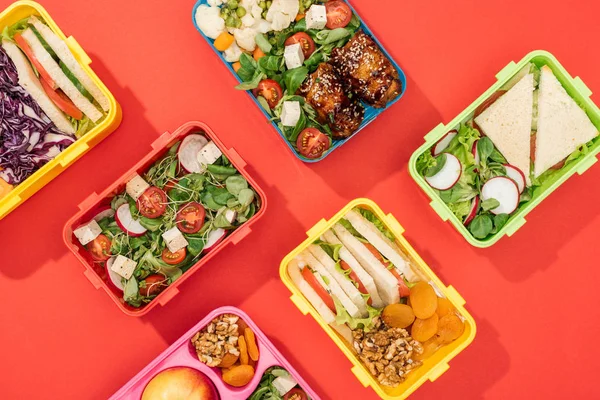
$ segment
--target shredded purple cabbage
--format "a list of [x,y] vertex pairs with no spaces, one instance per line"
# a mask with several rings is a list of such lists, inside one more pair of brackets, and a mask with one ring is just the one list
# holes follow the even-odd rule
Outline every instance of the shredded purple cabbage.
[[0,45],[0,169],[0,177],[12,185],[19,184],[75,141],[75,136],[59,131],[56,127],[30,95],[18,83],[18,75],[16,67]]

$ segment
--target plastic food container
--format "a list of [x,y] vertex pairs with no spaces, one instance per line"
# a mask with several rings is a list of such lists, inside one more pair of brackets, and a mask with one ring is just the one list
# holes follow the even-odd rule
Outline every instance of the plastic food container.
[[104,120],[93,129],[87,133],[49,162],[12,190],[4,197],[0,198],[0,220],[43,187],[73,163],[117,128],[121,121],[122,116],[120,107],[113,96],[89,66],[92,61],[72,36],[67,38],[51,17],[41,5],[32,1],[17,1],[3,11],[0,15],[0,32],[5,27],[31,15],[41,16],[47,24],[60,38],[64,40],[85,71],[100,88],[110,101],[110,109]]
[[[266,197],[263,191],[245,170],[246,163],[233,148],[227,149],[214,133],[206,124],[196,121],[192,121],[184,124],[173,133],[167,132],[163,133],[152,145],[153,150],[141,160],[112,185],[99,194],[93,193],[79,205],[79,212],[66,223],[63,232],[63,240],[67,246],[85,267],[84,273],[96,289],[103,289],[124,313],[131,316],[143,316],[159,304],[163,306],[179,292],[178,287],[183,282],[229,244],[236,244],[251,232],[251,227],[264,213],[267,206]],[[261,207],[253,217],[234,231],[179,278],[149,303],[142,308],[134,308],[124,303],[121,295],[113,290],[107,283],[104,268],[100,268],[93,261],[89,253],[79,242],[73,232],[76,228],[92,219],[100,208],[110,205],[112,198],[125,190],[126,183],[137,173],[143,174],[156,160],[161,158],[175,143],[190,133],[202,133],[217,144],[224,155],[228,157],[232,164],[254,189],[261,201]]]
[[[333,141],[331,148],[321,157],[316,159],[308,159],[298,153],[293,144],[289,142],[284,134],[274,122],[271,123],[282,139],[293,153],[302,161],[308,163],[312,163],[321,161],[336,149],[340,147],[368,125],[378,116],[397,101],[404,95],[406,88],[406,77],[403,71],[386,50],[362,19],[360,28],[367,34],[372,37],[385,55],[391,62],[398,72],[402,85],[402,92],[394,100],[387,104],[386,108],[380,109],[374,108],[363,103],[365,107],[365,112],[364,119],[358,130],[346,139]],[[213,44],[214,40],[204,35],[196,23],[195,18],[196,10],[200,5],[207,4],[208,0],[198,0],[194,6],[192,14],[192,22],[196,28],[227,67],[237,80],[238,82],[242,82],[233,69],[232,65],[226,61],[221,52],[216,49]],[[268,120],[272,120],[270,116],[263,108],[254,96],[251,91],[246,91],[255,104],[263,113]],[[355,15],[360,16],[348,2],[347,2]]]
[[418,172],[416,166],[417,159],[430,148],[450,130],[469,117],[475,110],[481,104],[520,71],[527,63],[532,63],[538,66],[548,65],[568,93],[584,110],[596,128],[600,130],[600,109],[589,99],[592,93],[579,77],[572,78],[569,74],[553,55],[545,51],[533,51],[517,63],[511,62],[496,75],[497,82],[492,86],[461,113],[447,124],[441,123],[424,137],[425,143],[412,154],[409,163],[410,174],[431,200],[430,205],[444,221],[450,221],[471,245],[483,248],[491,246],[504,236],[512,236],[526,221],[525,216],[530,212],[543,200],[575,173],[581,175],[597,161],[597,155],[600,151],[600,140],[596,142],[587,155],[577,161],[566,166],[553,178],[548,180],[541,186],[535,189],[532,199],[528,202],[521,205],[504,226],[495,234],[483,240],[476,239],[441,199]]
[[[265,371],[269,368],[275,366],[281,367],[288,371],[306,393],[314,400],[320,399],[315,393],[249,317],[242,311],[234,307],[222,307],[213,311],[180,338],[148,365],[112,396],[109,400],[134,399],[139,399],[148,383],[157,373],[170,367],[183,366],[194,368],[206,374],[216,387],[221,399],[247,399],[257,387]],[[191,342],[192,337],[210,323],[215,317],[226,313],[236,315],[246,322],[255,334],[260,353],[260,357],[257,363],[255,375],[249,384],[241,388],[236,388],[222,382],[220,368],[212,368],[199,361]]]
[[[405,399],[428,380],[433,382],[449,368],[448,362],[457,355],[473,341],[476,331],[475,321],[464,307],[465,301],[453,287],[444,285],[403,236],[404,230],[395,218],[390,214],[386,214],[372,201],[368,199],[355,199],[347,205],[332,218],[328,220],[322,219],[307,232],[308,238],[284,258],[280,267],[280,275],[283,282],[292,293],[291,299],[304,315],[310,314],[352,363],[352,371],[362,384],[366,387],[370,386],[382,399]],[[453,342],[441,348],[431,356],[425,360],[421,366],[408,374],[406,381],[396,388],[387,387],[380,384],[355,354],[352,348],[327,324],[295,285],[288,273],[287,267],[290,262],[336,223],[349,211],[358,206],[372,211],[397,238],[397,244],[428,279],[434,283],[441,293],[451,302],[458,312],[465,320],[465,329],[462,335]]]

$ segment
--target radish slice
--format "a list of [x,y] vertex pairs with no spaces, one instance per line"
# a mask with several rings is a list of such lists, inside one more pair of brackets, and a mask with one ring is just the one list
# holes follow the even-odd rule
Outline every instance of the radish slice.
[[202,135],[198,134],[190,134],[183,139],[178,151],[178,158],[181,166],[189,173],[199,173],[203,172],[203,167],[198,161],[198,155],[200,151],[209,141]]
[[209,233],[207,241],[204,249],[203,252],[206,253],[210,251],[223,241],[227,233],[228,232],[221,228],[219,228]]
[[136,220],[135,220],[131,214],[128,203],[125,203],[118,208],[115,216],[115,220],[118,224],[119,228],[129,235],[129,236],[136,237],[142,236],[147,230]]
[[464,222],[464,226],[466,226],[474,219],[477,214],[477,211],[479,207],[480,202],[480,198],[479,197],[475,197],[472,202],[471,208]]
[[233,224],[237,216],[237,212],[233,210],[227,210],[225,213],[225,217],[227,221],[231,224]]
[[116,256],[112,256],[114,257],[109,258],[106,263],[106,273],[108,278],[109,284],[115,288],[116,289],[122,292],[124,290],[124,286],[121,281],[122,277],[115,272],[111,269],[111,268],[113,264],[116,259]]
[[524,174],[518,167],[508,164],[503,164],[506,169],[507,177],[513,180],[518,185],[519,193],[523,193],[526,186],[526,180]]
[[462,173],[462,166],[457,157],[449,153],[442,153],[446,155],[446,162],[440,171],[432,177],[424,177],[431,187],[442,191],[447,190],[454,186],[458,181]]
[[97,222],[98,222],[103,219],[109,217],[113,217],[115,214],[114,210],[109,206],[104,206],[99,209],[96,215],[93,219]]
[[472,147],[472,153],[474,157],[475,161],[475,164],[478,165],[480,164],[480,158],[479,154],[477,150],[477,145],[478,141],[479,140],[475,141]]
[[449,145],[453,138],[457,135],[457,131],[454,130],[449,132],[440,139],[435,145],[432,149],[432,153],[434,157],[442,153]]
[[490,210],[493,214],[501,214],[503,213],[510,214],[516,210],[519,202],[519,190],[516,183],[513,180],[506,177],[495,177],[486,182],[482,188],[481,193],[481,197],[483,201],[493,198],[499,201],[500,205],[494,209]]

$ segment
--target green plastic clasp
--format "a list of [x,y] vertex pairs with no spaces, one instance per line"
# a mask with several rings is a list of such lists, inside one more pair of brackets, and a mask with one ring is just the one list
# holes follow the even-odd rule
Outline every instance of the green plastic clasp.
[[526,223],[526,219],[524,218],[520,218],[512,221],[506,226],[505,231],[506,235],[510,237],[511,236]]
[[508,64],[500,71],[495,76],[498,81],[502,81],[508,78],[515,73],[517,68],[517,64],[513,61],[512,61]]
[[591,156],[580,161],[578,166],[577,167],[576,172],[580,175],[581,175],[586,171],[593,165],[598,161],[595,155],[591,155]]
[[432,142],[436,140],[444,134],[446,130],[446,126],[442,123],[438,125],[428,133],[426,134],[424,138],[426,143],[428,143]]
[[573,84],[581,94],[583,96],[589,98],[592,94],[592,92],[587,86],[581,79],[581,78],[577,76],[573,80]]
[[431,201],[430,205],[436,212],[443,221],[448,221],[450,218],[450,211],[445,204],[441,201],[437,199],[435,199]]

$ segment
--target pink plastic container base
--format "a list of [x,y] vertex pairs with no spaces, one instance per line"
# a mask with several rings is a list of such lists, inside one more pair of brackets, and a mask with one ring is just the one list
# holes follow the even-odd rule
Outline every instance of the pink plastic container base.
[[[321,399],[308,385],[268,339],[265,335],[245,313],[234,307],[222,307],[213,311],[180,338],[148,365],[108,400],[140,399],[145,388],[149,381],[158,373],[169,368],[183,366],[197,369],[206,375],[214,384],[222,400],[244,400],[250,397],[257,387],[266,370],[271,367],[276,366],[282,367],[289,372],[311,399]],[[220,369],[209,367],[199,361],[191,342],[192,337],[218,316],[225,313],[237,315],[250,327],[255,334],[260,354],[256,367],[255,375],[249,384],[241,388],[235,388],[223,382]]]

